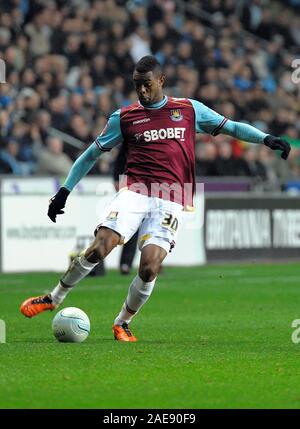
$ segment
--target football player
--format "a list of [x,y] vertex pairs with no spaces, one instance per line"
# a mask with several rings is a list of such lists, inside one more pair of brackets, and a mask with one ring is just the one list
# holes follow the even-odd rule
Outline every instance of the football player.
[[120,143],[124,145],[127,160],[125,172],[125,179],[95,231],[95,239],[83,254],[75,258],[66,272],[50,294],[27,299],[21,306],[20,310],[26,317],[32,317],[46,310],[52,310],[59,305],[74,286],[82,279],[119,244],[126,242],[139,230],[139,247],[141,254],[138,272],[130,284],[127,296],[120,312],[115,319],[112,328],[115,339],[120,341],[135,342],[136,338],[129,327],[131,320],[148,300],[153,290],[161,264],[175,244],[178,231],[182,223],[183,211],[191,207],[195,185],[194,171],[195,155],[195,133],[207,133],[215,136],[221,133],[249,142],[267,145],[270,149],[281,151],[281,157],[286,160],[290,151],[290,144],[283,139],[265,133],[250,125],[233,121],[215,112],[199,101],[186,98],[175,98],[164,95],[165,76],[159,63],[154,56],[145,56],[136,65],[132,76],[138,99],[136,103],[118,110],[111,115],[106,126],[100,135],[74,163],[64,184],[50,201],[48,216],[55,223],[57,215],[63,214],[67,199],[75,186],[89,171],[103,152],[107,152]]

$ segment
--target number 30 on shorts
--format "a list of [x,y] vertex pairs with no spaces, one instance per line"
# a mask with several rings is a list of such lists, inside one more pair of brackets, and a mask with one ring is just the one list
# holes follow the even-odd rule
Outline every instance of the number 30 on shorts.
[[177,231],[178,227],[178,220],[174,215],[170,213],[166,213],[161,224],[163,227],[167,228],[173,232],[174,233]]

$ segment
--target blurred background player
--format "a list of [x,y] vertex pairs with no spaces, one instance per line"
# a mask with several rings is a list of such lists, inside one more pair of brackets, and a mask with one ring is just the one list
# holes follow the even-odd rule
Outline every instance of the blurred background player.
[[[130,273],[135,254],[137,249],[138,231],[137,231],[128,242],[123,245],[121,253],[119,265],[120,273],[126,275]],[[115,188],[118,193],[119,190],[120,176],[124,175],[126,164],[126,153],[125,146],[121,145],[119,152],[114,164],[113,174],[114,184]]]
[[183,210],[193,205],[193,195],[195,188],[195,143],[196,133],[208,134],[212,136],[223,134],[249,142],[264,145],[273,150],[279,150],[283,159],[287,160],[290,150],[290,144],[282,139],[263,132],[248,124],[233,121],[219,114],[202,103],[194,99],[169,97],[164,94],[163,88],[166,77],[159,62],[155,57],[149,55],[140,59],[136,65],[133,74],[133,79],[138,101],[113,113],[103,131],[89,147],[75,162],[64,184],[50,201],[48,215],[54,223],[58,214],[63,214],[67,198],[75,186],[88,172],[94,165],[103,152],[108,152],[121,142],[126,148],[126,166],[125,170],[126,182],[114,198],[95,232],[95,240],[83,255],[75,258],[67,271],[50,294],[28,299],[22,304],[20,310],[26,317],[32,317],[46,310],[51,310],[61,304],[70,290],[119,244],[129,240],[139,228],[139,246],[141,253],[139,269],[129,288],[127,297],[119,314],[114,321],[112,329],[116,340],[132,342],[137,341],[129,327],[129,323],[151,296],[162,262],[175,245],[177,233],[182,223]]

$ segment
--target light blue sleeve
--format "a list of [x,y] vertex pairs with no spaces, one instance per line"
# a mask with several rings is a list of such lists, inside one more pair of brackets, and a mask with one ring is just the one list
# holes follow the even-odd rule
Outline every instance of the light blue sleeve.
[[195,112],[195,128],[197,133],[207,133],[215,136],[219,134],[225,134],[244,141],[255,143],[263,143],[264,139],[267,135],[251,125],[240,122],[232,121],[219,114],[202,103],[196,100],[190,99]]
[[95,164],[97,160],[101,155],[101,153],[110,151],[114,147],[123,141],[120,125],[120,108],[110,116],[106,126],[101,133],[96,139],[81,155],[75,162],[72,167],[63,185],[67,189],[71,192],[77,184],[92,168]]
[[110,117],[105,127],[100,135],[96,138],[95,142],[98,146],[101,151],[109,151],[123,141],[123,138],[121,130],[120,121],[120,109],[116,110]]
[[218,130],[222,123],[225,119],[224,117],[197,100],[189,99],[193,106],[195,113],[195,128],[197,133],[205,133],[215,135],[217,136]]
[[248,124],[240,122],[230,121],[232,120],[227,120],[223,126],[220,132],[223,134],[229,135],[240,140],[253,143],[263,143],[265,137],[269,134],[267,134],[252,126]]
[[92,168],[101,154],[98,146],[94,141],[80,156],[75,162],[72,167],[63,185],[61,185],[71,192],[77,184]]

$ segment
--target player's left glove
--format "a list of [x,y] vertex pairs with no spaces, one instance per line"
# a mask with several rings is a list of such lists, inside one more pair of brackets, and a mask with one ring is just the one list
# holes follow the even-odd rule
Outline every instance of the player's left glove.
[[67,189],[63,187],[61,187],[57,193],[50,199],[48,211],[48,216],[55,224],[56,222],[56,217],[58,214],[62,214],[65,212],[62,210],[65,206],[65,205],[67,198],[70,193],[71,192]]
[[281,156],[285,161],[288,158],[291,148],[290,144],[285,140],[278,137],[275,137],[271,135],[267,135],[264,139],[264,144],[273,150],[280,150],[282,151]]

